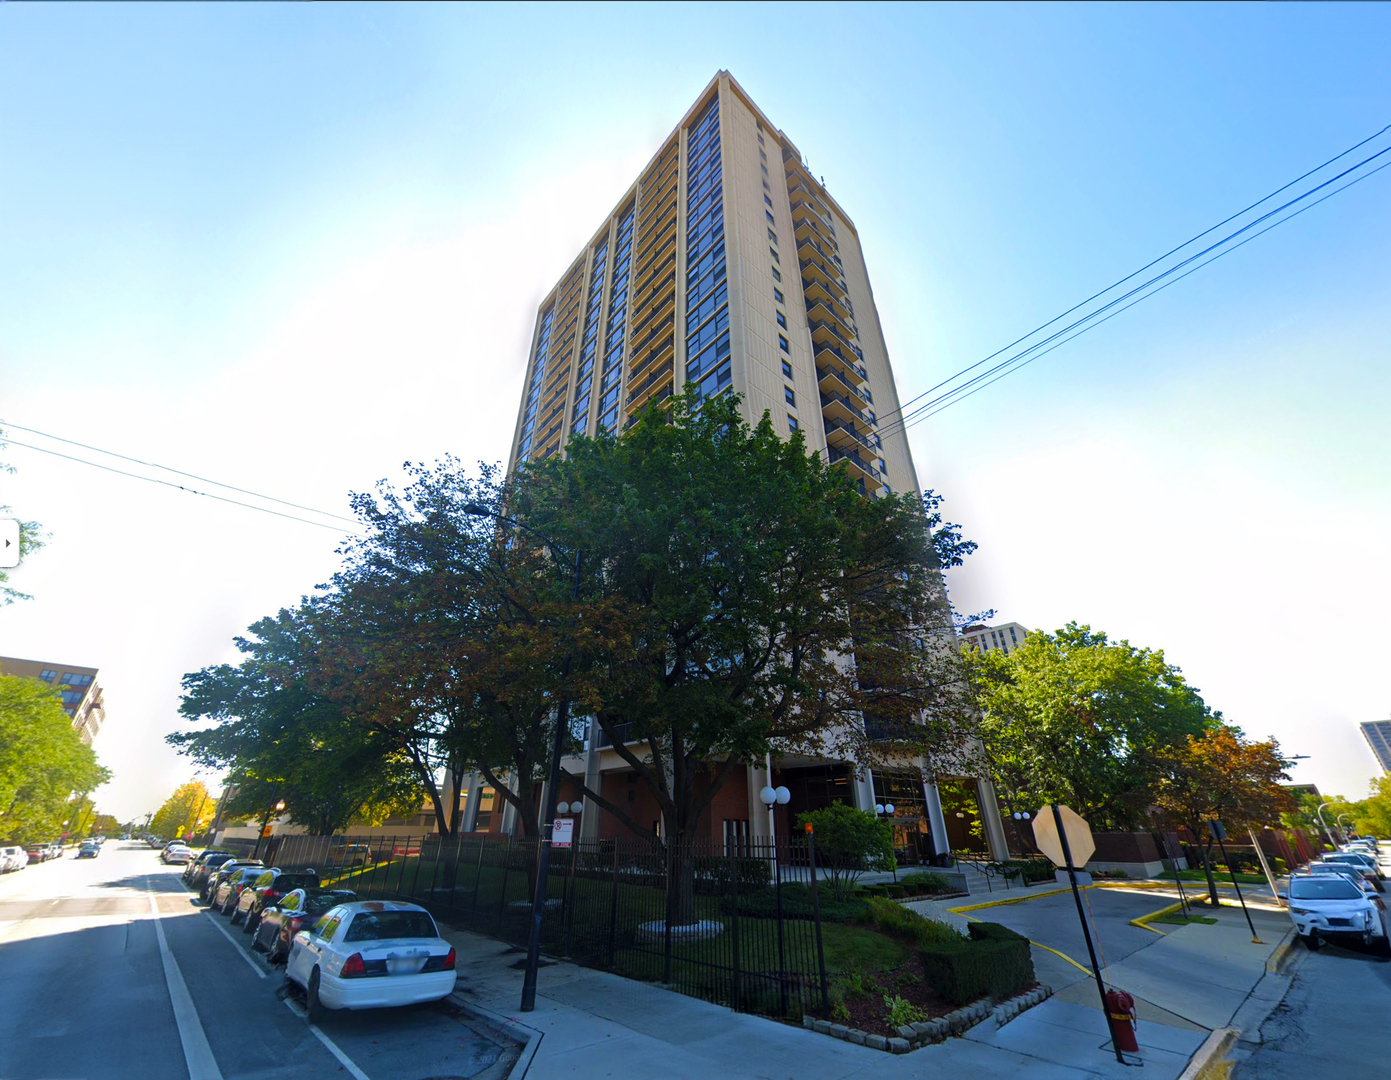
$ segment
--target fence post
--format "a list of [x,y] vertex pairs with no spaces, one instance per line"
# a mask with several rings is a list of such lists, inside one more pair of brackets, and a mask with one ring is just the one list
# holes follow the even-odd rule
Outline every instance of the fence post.
[[819,889],[814,847],[814,834],[810,825],[807,826],[807,840],[813,902],[813,910],[823,1018],[829,1019],[830,1013],[827,978],[819,903]]
[[785,956],[784,929],[784,921],[782,901],[782,861],[780,857],[778,840],[774,839],[773,853],[774,857],[775,883],[777,948],[778,952],[778,969],[781,1015],[785,1017],[788,1012],[789,1003]]
[[616,937],[619,896],[619,870],[620,866],[619,841],[616,836],[613,840],[614,847],[612,889],[611,896],[608,959],[608,967],[612,970],[616,961]]
[[740,1009],[741,991],[741,966],[739,934],[739,880],[741,865],[737,844],[730,847],[728,852],[731,866],[731,879],[732,919],[731,923],[732,943],[731,1006],[736,1013]]
[[576,875],[580,840],[576,836],[572,841],[570,851],[570,871],[565,900],[565,909],[566,919],[564,945],[566,956],[571,955],[572,947],[572,934],[575,899]]
[[504,860],[502,882],[498,913],[499,926],[502,927],[505,921],[506,909],[506,899],[507,887],[510,875],[510,867],[513,838],[509,833]]
[[668,987],[671,983],[672,935],[672,925],[674,897],[672,887],[673,860],[672,855],[672,842],[667,840],[662,849],[665,862],[666,878],[666,898],[664,928],[664,954],[663,981]]

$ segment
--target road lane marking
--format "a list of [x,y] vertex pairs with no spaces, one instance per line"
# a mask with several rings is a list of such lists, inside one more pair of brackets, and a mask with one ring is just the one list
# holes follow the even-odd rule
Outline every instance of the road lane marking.
[[265,979],[266,974],[247,952],[243,950],[230,933],[217,919],[210,910],[204,910],[210,922],[232,944],[238,955],[242,957],[260,978]]
[[[310,1023],[309,1029],[349,1073],[357,1080],[371,1080],[339,1047],[335,1042],[316,1025]],[[283,999],[285,1005],[296,1015],[307,1019],[307,1010],[289,997]]]
[[185,981],[169,946],[162,925],[162,916],[159,910],[155,893],[147,888],[148,895],[164,972],[190,1080],[223,1080]]

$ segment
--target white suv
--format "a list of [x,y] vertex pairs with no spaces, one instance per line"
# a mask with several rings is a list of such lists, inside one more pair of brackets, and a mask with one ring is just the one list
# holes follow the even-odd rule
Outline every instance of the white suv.
[[7,846],[0,849],[0,872],[16,871],[27,866],[29,859],[26,851],[21,846]]
[[1290,877],[1288,887],[1289,912],[1297,933],[1311,950],[1316,950],[1324,939],[1355,938],[1369,945],[1376,942],[1386,951],[1387,931],[1385,908],[1380,898],[1366,893],[1354,882],[1339,875],[1328,874],[1310,875],[1297,874]]

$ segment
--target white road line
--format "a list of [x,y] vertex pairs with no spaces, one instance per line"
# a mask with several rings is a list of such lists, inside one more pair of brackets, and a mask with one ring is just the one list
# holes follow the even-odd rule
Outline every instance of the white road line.
[[167,985],[189,1074],[191,1080],[224,1080],[222,1076],[180,969],[169,947],[162,926],[162,917],[153,891],[147,890]]
[[[309,1024],[309,1030],[316,1036],[343,1067],[356,1080],[371,1080],[317,1025]],[[307,1017],[307,1011],[296,1002],[287,997],[283,999],[286,1006],[296,1015],[302,1017]]]
[[265,979],[266,974],[249,954],[243,950],[230,933],[218,920],[216,916],[210,911],[205,911],[209,918],[210,923],[224,935],[237,952],[260,978]]

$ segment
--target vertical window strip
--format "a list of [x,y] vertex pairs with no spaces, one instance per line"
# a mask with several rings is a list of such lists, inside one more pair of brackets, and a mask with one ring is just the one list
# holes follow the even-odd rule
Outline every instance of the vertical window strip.
[[626,323],[629,294],[629,275],[635,206],[631,204],[620,216],[617,231],[612,287],[610,291],[609,310],[605,338],[604,362],[600,393],[598,428],[602,430],[616,429],[620,405],[622,374],[622,360],[626,335]]
[[719,117],[718,94],[688,130],[687,149],[687,308],[686,331],[687,381],[695,384],[699,401],[724,390],[731,382],[729,343]]
[[525,461],[530,451],[537,410],[545,377],[551,327],[554,311],[554,306],[542,316],[542,323],[537,343],[532,377],[528,392],[527,404],[519,443],[518,462]]

